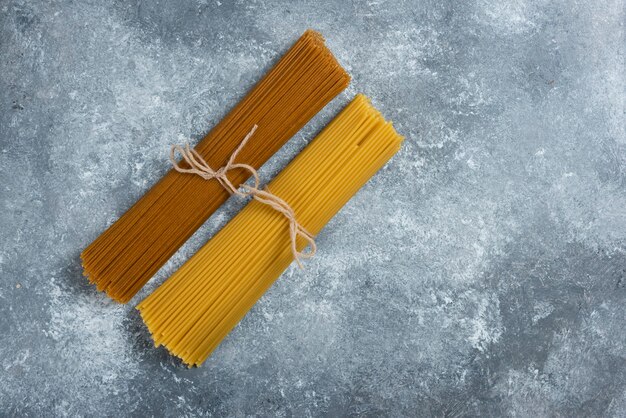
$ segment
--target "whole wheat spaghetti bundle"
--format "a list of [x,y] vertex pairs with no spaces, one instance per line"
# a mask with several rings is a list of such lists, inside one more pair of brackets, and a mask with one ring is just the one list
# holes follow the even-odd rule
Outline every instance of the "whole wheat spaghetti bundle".
[[[289,224],[283,215],[266,204],[253,199],[248,205],[171,277],[137,306],[143,320],[151,332],[156,346],[162,345],[189,365],[200,365],[270,286],[293,261]],[[300,224],[315,236],[339,210],[399,149],[402,139],[363,95],[358,95],[269,185],[268,190],[289,204]],[[308,241],[300,237],[297,241],[297,250],[302,251]]]
[[[133,206],[81,253],[85,276],[101,290],[117,301],[124,303],[130,300],[136,293],[230,195],[216,180],[206,181],[196,176],[187,175],[171,170]],[[259,126],[237,158],[257,169],[333,98],[349,84],[349,77],[324,44],[323,36],[309,29],[269,72],[227,116],[196,146],[196,150],[211,166],[221,167],[255,124]],[[249,171],[234,170],[228,173],[233,185],[239,185],[249,177]]]

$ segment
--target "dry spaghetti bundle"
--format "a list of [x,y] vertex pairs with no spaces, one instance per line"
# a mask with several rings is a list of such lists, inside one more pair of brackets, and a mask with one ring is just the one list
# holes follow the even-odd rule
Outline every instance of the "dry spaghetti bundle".
[[[253,200],[170,278],[138,306],[141,316],[151,332],[156,346],[162,345],[189,365],[200,365],[293,260],[288,223],[283,215],[264,203]],[[369,178],[375,174],[399,149],[402,139],[365,97],[360,94],[322,131],[319,136],[272,181],[267,190],[289,203],[301,225],[313,234],[317,234],[323,227]],[[303,250],[307,242],[301,238],[297,241],[298,251]]]
[[[126,303],[230,195],[217,181],[208,181],[171,170],[116,222],[81,253],[85,275],[101,290],[117,301]],[[258,168],[333,98],[349,84],[349,77],[326,47],[320,34],[309,30],[301,37],[273,68],[237,106],[196,146],[196,151],[213,166],[220,167],[225,163],[241,141],[254,125],[259,126],[238,158],[250,166]],[[232,184],[239,185],[249,177],[249,171],[239,170],[229,173]]]

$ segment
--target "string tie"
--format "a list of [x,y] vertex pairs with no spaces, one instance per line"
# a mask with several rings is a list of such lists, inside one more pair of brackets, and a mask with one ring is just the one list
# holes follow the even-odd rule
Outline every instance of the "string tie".
[[[216,170],[209,165],[196,150],[186,143],[184,147],[179,145],[172,145],[170,152],[170,160],[175,170],[181,173],[195,174],[206,180],[216,179],[229,194],[244,197],[250,196],[261,203],[266,204],[281,214],[288,220],[293,258],[301,269],[304,268],[301,259],[313,258],[317,249],[314,236],[310,233],[297,221],[295,211],[285,200],[270,192],[267,186],[264,191],[260,187],[260,178],[256,169],[248,164],[240,163],[234,163],[237,157],[257,129],[255,124],[231,155],[226,165]],[[242,169],[248,172],[254,181],[254,185],[243,184],[237,188],[228,177],[228,171],[236,169]],[[311,251],[306,252],[297,250],[297,241],[298,235],[306,240]],[[180,166],[176,159],[177,151],[191,168],[184,168]]]

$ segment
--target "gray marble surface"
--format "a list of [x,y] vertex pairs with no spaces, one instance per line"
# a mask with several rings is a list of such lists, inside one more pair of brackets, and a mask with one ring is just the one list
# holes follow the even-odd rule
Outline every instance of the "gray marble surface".
[[[316,2],[140,1],[2,1],[0,8],[0,415],[13,416],[223,416],[626,416],[626,263],[625,4],[621,1],[422,1]],[[186,260],[243,206],[233,199],[210,219],[128,306],[116,305],[90,287],[81,276],[79,253],[168,170],[167,153],[171,142],[196,141],[227,112],[308,26],[322,31],[339,60],[353,76],[352,85],[309,123],[260,172],[267,179],[278,173],[357,92],[366,93],[407,139],[401,152],[337,215],[319,237],[319,255],[302,272],[292,266],[200,369],[187,369],[161,349],[154,349],[134,306]]]

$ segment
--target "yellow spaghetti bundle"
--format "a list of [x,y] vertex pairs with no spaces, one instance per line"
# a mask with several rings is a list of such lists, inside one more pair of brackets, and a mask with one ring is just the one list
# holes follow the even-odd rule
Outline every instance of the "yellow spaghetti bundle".
[[[253,199],[244,209],[170,278],[138,306],[141,316],[152,334],[156,346],[162,345],[189,365],[200,365],[287,267],[293,260],[288,223],[283,215],[266,205]],[[298,222],[315,236],[339,210],[399,149],[402,139],[365,97],[359,94],[318,136],[310,145],[287,166],[270,184],[267,189],[287,202],[295,212]],[[307,243],[299,238],[297,248],[301,251]]]

